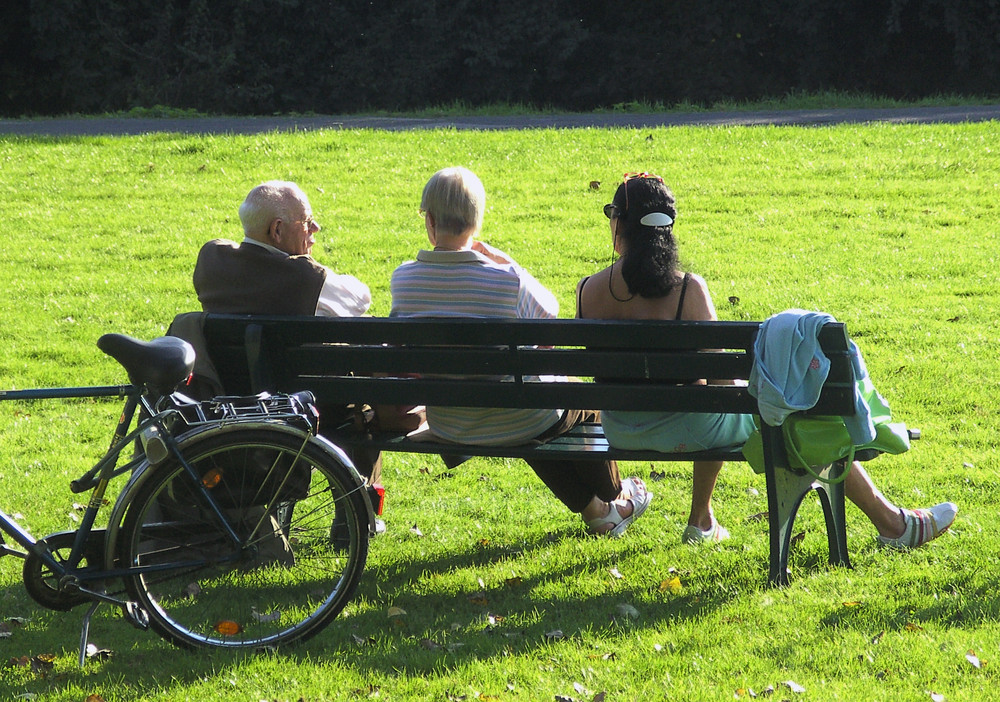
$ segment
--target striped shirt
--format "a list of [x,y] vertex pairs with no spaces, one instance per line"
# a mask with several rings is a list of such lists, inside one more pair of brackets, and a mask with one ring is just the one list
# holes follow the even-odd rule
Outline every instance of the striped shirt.
[[[533,277],[516,264],[498,264],[475,251],[434,251],[420,250],[416,260],[402,264],[394,271],[391,281],[392,308],[389,316],[404,317],[486,317],[543,319],[557,317],[558,303],[553,295]],[[427,419],[431,430],[441,438],[459,443],[482,445],[514,445],[524,443],[538,436],[561,418],[562,410],[427,407]],[[510,381],[509,377],[497,377],[497,381]],[[525,377],[525,381],[540,380],[535,377]]]

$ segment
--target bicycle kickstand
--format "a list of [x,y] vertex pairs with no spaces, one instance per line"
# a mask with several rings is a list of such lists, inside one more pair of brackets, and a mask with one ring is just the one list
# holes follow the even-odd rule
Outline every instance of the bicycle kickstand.
[[83,669],[86,659],[89,635],[90,621],[92,616],[100,605],[101,601],[97,600],[92,603],[84,616],[81,633],[79,653],[79,667]]

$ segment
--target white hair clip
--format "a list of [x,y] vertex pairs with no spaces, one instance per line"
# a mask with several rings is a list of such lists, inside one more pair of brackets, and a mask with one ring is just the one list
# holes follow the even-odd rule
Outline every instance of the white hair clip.
[[672,225],[674,221],[673,218],[666,214],[661,212],[653,212],[644,216],[639,220],[641,224],[648,226],[668,226]]

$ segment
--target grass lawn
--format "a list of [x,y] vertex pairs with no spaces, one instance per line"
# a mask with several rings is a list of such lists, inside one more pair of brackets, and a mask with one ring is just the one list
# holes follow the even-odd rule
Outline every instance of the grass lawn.
[[[542,130],[518,132],[342,131],[262,135],[36,139],[0,137],[0,281],[0,389],[125,382],[120,370],[93,342],[107,330],[148,338],[162,334],[175,314],[198,308],[190,277],[197,248],[210,237],[241,238],[236,208],[252,185],[271,178],[295,180],[306,190],[322,227],[315,257],[370,284],[376,316],[389,313],[389,274],[426,242],[417,208],[423,183],[438,167],[463,164],[480,174],[488,194],[483,239],[507,251],[558,296],[564,317],[572,317],[574,283],[609,262],[610,232],[601,210],[625,171],[648,170],[661,174],[678,195],[677,233],[685,266],[707,278],[722,319],[759,320],[789,307],[823,310],[846,323],[897,418],[923,430],[923,437],[907,455],[880,458],[868,467],[891,499],[912,508],[952,499],[961,509],[952,531],[920,551],[900,555],[876,549],[873,529],[856,509],[848,507],[848,539],[854,570],[828,569],[821,511],[811,498],[802,508],[789,588],[768,589],[764,482],[742,463],[724,468],[715,510],[734,538],[716,547],[694,548],[679,544],[689,499],[689,464],[627,464],[622,474],[641,474],[658,494],[650,510],[620,541],[592,539],[521,462],[476,459],[449,473],[437,458],[392,454],[385,458],[388,533],[374,540],[359,596],[327,630],[305,645],[269,656],[183,651],[127,626],[106,607],[94,619],[90,639],[112,657],[75,667],[81,612],[51,613],[33,604],[20,584],[20,560],[0,558],[0,617],[11,634],[0,639],[0,698],[47,700],[319,700],[718,700],[762,698],[812,700],[996,700],[1000,637],[997,400],[1000,385],[997,260],[1000,147],[996,123],[954,125]],[[105,448],[119,408],[112,402],[79,400],[0,404],[0,507],[39,536],[74,526],[76,497],[67,487]]]

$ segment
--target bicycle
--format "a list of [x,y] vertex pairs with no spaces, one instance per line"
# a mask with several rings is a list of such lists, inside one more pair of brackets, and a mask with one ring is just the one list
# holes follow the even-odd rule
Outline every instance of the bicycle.
[[[1,391],[0,400],[99,397],[122,397],[126,401],[105,456],[69,486],[73,493],[92,491],[77,528],[35,539],[7,514],[0,510],[0,555],[23,558],[23,582],[30,596],[42,606],[63,612],[89,602],[80,637],[80,665],[84,666],[91,617],[102,603],[117,606],[127,621],[141,629],[149,628],[180,647],[271,648],[313,637],[337,616],[354,594],[366,562],[369,538],[375,531],[375,517],[370,490],[343,451],[317,433],[318,415],[310,393],[215,398],[200,403],[175,390],[193,372],[194,350],[176,337],[160,337],[147,342],[119,334],[104,334],[97,346],[124,366],[131,385]],[[112,505],[106,528],[94,527],[111,480],[128,473],[129,477]],[[123,453],[134,446],[134,455],[120,466]],[[5,534],[21,549],[6,545]]]

